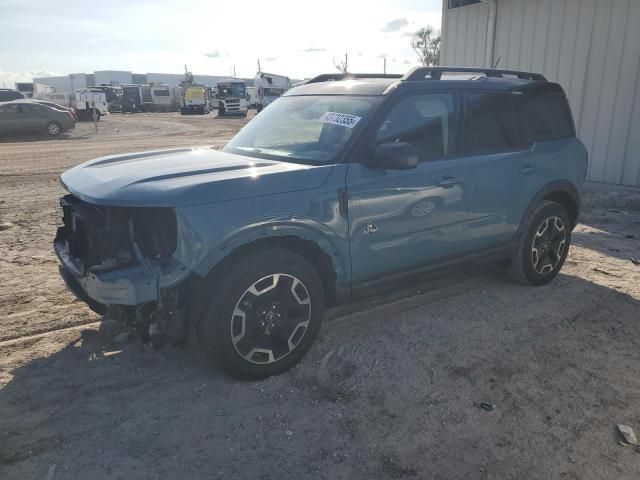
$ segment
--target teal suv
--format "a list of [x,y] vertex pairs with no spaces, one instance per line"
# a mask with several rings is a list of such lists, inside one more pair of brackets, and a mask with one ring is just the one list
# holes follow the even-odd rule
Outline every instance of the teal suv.
[[193,331],[229,374],[244,378],[258,378],[281,373],[299,361],[316,338],[325,308],[416,273],[471,259],[508,259],[513,278],[529,285],[542,285],[554,279],[565,261],[580,208],[579,190],[587,168],[587,151],[577,137],[563,88],[538,74],[501,70],[422,66],[404,75],[321,75],[289,91],[248,123],[221,151],[210,148],[187,148],[108,156],[89,161],[65,172],[60,179],[68,194],[61,199],[63,221],[54,242],[61,273],[70,290],[95,310],[134,324],[143,338],[156,344],[182,342]]

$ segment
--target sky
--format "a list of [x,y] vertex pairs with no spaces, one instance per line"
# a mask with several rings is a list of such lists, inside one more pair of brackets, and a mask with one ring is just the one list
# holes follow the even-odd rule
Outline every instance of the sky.
[[129,70],[135,73],[181,73],[185,63],[194,74],[230,75],[235,67],[237,76],[253,78],[259,57],[263,71],[300,79],[335,70],[334,61],[349,55],[349,70],[355,72],[381,72],[385,55],[388,73],[403,73],[417,64],[417,57],[410,46],[411,33],[429,24],[440,29],[442,0],[326,0],[318,1],[246,0],[242,1],[196,0],[111,0],[107,1],[49,0],[0,0],[0,83],[12,88],[15,81],[27,81],[32,77],[73,73],[90,73],[96,70]]

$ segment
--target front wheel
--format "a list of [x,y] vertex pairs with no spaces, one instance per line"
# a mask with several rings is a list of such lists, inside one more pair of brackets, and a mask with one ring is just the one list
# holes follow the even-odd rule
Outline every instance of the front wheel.
[[210,288],[216,292],[201,325],[200,336],[206,347],[211,348],[220,366],[232,377],[245,379],[258,379],[282,373],[297,363],[309,349],[318,334],[324,309],[324,293],[322,284],[315,270],[305,259],[290,251],[278,248],[270,248],[261,251],[247,254],[233,263],[223,281],[216,275],[210,282]]
[[569,217],[564,207],[557,203],[549,201],[543,201],[532,214],[526,231],[519,241],[518,246],[514,252],[511,261],[511,276],[519,282],[532,285],[543,285],[551,281],[558,274],[564,263],[567,256],[571,240],[571,225]]

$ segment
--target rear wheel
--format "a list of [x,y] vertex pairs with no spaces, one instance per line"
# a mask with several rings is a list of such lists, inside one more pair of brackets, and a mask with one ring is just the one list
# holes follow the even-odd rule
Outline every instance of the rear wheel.
[[229,269],[223,281],[218,278],[211,279],[210,287],[216,294],[211,302],[200,329],[201,339],[207,348],[211,348],[219,364],[227,373],[236,378],[257,379],[280,374],[295,365],[309,349],[318,334],[324,309],[324,293],[321,282],[314,268],[303,258],[287,250],[275,247],[248,254],[237,260]]
[[62,127],[61,126],[58,122],[52,121],[47,124],[46,129],[48,135],[52,137],[56,137],[59,136],[62,131]]
[[532,285],[542,285],[548,283],[558,274],[564,263],[568,252],[571,240],[571,225],[569,217],[565,209],[560,204],[548,201],[543,201],[530,217],[529,224],[525,233],[520,240],[517,248],[514,252],[511,261],[511,276],[519,282]]

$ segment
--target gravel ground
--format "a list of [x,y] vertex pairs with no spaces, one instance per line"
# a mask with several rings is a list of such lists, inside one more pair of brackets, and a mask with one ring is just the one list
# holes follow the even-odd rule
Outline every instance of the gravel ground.
[[640,269],[628,257],[640,257],[640,191],[592,185],[586,195],[587,205],[563,273],[550,285],[531,289],[509,282],[498,268],[456,270],[384,296],[369,299],[329,312],[317,343],[301,363],[286,374],[257,383],[230,381],[196,349],[152,351],[132,339],[124,344],[113,342],[122,327],[99,318],[65,292],[50,245],[58,222],[59,174],[70,166],[100,155],[177,146],[223,144],[246,120],[172,114],[111,115],[100,122],[100,133],[93,133],[93,124],[79,124],[76,130],[57,141],[32,137],[0,138],[0,221],[13,224],[0,234],[0,479],[159,479],[270,478],[383,479],[410,478],[449,479],[636,479],[640,477],[640,448],[622,444],[615,424],[625,423],[640,433]]

